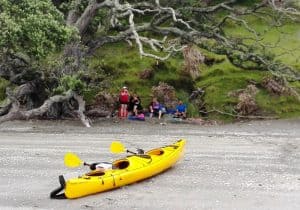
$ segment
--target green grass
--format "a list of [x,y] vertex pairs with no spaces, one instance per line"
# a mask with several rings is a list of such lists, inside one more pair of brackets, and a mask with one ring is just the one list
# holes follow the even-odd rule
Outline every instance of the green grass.
[[[230,92],[235,90],[244,89],[251,83],[255,83],[260,84],[263,78],[269,75],[268,72],[244,70],[235,67],[227,61],[217,64],[205,69],[202,74],[201,79],[196,84],[197,87],[205,88],[206,93],[204,98],[207,105],[207,111],[215,109],[229,113],[233,113],[234,107],[238,102],[236,97],[229,96]],[[262,115],[269,115],[283,118],[296,116],[300,116],[300,104],[294,96],[273,96],[268,93],[260,85],[256,85],[259,89],[256,99]],[[230,116],[214,113],[210,114],[210,118],[222,120],[226,122],[234,119]],[[291,85],[299,90],[300,90],[300,82],[295,82]]]
[[[260,39],[261,39],[260,43],[266,45],[266,53],[275,55],[277,60],[290,65],[300,71],[300,64],[299,66],[300,58],[300,28],[297,23],[293,23],[287,22],[284,26],[280,27],[275,27],[270,25],[270,22],[259,19],[252,16],[247,18],[250,27],[257,31]],[[242,38],[246,37],[255,38],[255,36],[248,31],[244,27],[228,22],[225,32],[229,35],[238,38]],[[252,41],[247,39],[246,43],[255,43]]]
[[[216,64],[210,67],[203,65],[201,67],[202,69],[201,78],[197,81],[196,86],[206,89],[205,100],[208,110],[216,109],[227,112],[232,113],[234,107],[237,103],[237,98],[229,97],[228,92],[245,88],[251,81],[255,81],[258,85],[265,76],[270,75],[267,71],[263,72],[252,70],[254,71],[249,71],[238,68],[234,66],[223,56],[224,61]],[[275,55],[275,59],[293,67],[300,72],[300,28],[298,24],[287,23],[287,25],[281,28],[270,28],[265,22],[253,17],[248,17],[249,25],[261,34],[261,43],[266,45],[266,53]],[[262,114],[278,116],[282,118],[296,116],[300,116],[300,104],[294,96],[272,96],[268,93],[259,85],[257,86],[260,90],[257,96],[257,102]],[[229,35],[236,38],[253,37],[249,31],[242,27],[232,23],[228,23],[225,32]],[[210,115],[211,118],[217,118],[225,121],[232,120],[232,118],[228,116],[221,116],[215,113]],[[213,54],[202,50],[205,55],[211,57],[221,60],[222,56]],[[300,91],[300,82],[292,82],[290,85]],[[253,44],[253,41],[246,40],[246,43]]]
[[[114,77],[109,91],[112,93],[118,93],[123,85],[128,86],[130,93],[137,93],[142,99],[142,103],[145,107],[150,102],[151,98],[151,87],[158,85],[162,81],[179,88],[178,84],[181,84],[182,78],[180,75],[181,68],[183,64],[182,56],[175,56],[164,62],[160,62],[157,66],[157,61],[151,58],[145,57],[141,57],[135,47],[132,47],[125,43],[118,43],[116,44],[112,44],[102,47],[97,53],[89,62],[91,66],[96,65],[100,62],[102,62],[110,68],[118,71],[118,75]],[[147,69],[153,69],[154,73],[153,77],[149,80],[145,79],[140,79],[139,74]]]
[[260,90],[256,97],[257,101],[258,104],[261,109],[264,110],[265,114],[274,115],[283,118],[291,117],[300,116],[300,103],[295,101],[295,98],[292,96],[280,96],[272,95],[268,94],[265,90]]
[[[184,101],[185,103],[189,103],[188,98],[192,90],[198,87],[204,88],[206,92],[204,98],[208,110],[217,109],[226,112],[233,113],[234,107],[238,102],[236,97],[229,96],[229,92],[241,89],[245,89],[249,84],[254,82],[260,84],[263,78],[271,75],[266,71],[244,70],[234,66],[222,55],[217,55],[202,49],[199,50],[207,57],[215,59],[215,64],[211,66],[200,65],[201,77],[195,81],[193,81],[182,73],[183,59],[182,55],[178,54],[157,66],[155,59],[140,56],[137,49],[124,43],[113,44],[105,46],[98,51],[95,57],[90,60],[91,66],[97,66],[97,63],[102,62],[114,72],[118,72],[114,78],[109,91],[113,93],[118,93],[121,87],[125,85],[129,87],[130,92],[135,92],[141,97],[144,106],[150,102],[151,96],[151,88],[159,84],[160,81],[165,82],[175,87],[177,97]],[[277,45],[275,48],[268,47],[266,52],[274,54],[276,59],[299,69],[300,47],[300,28],[298,25],[289,23],[281,29],[277,28],[273,29],[266,28],[265,22],[255,18],[249,17],[249,24],[263,35],[262,43],[274,46],[276,41]],[[281,96],[279,97],[271,96],[258,84],[259,92],[257,96],[258,105],[262,114],[283,117],[300,116],[299,104],[293,96]],[[244,37],[252,35],[243,28],[228,24],[225,32],[231,36],[238,37]],[[150,79],[143,80],[139,78],[139,74],[146,69],[154,69],[154,76]],[[219,119],[226,121],[233,121],[232,117],[215,113],[210,113],[210,118]],[[193,104],[188,104],[188,111],[190,116],[199,116],[197,109]],[[300,82],[295,82],[290,85],[296,88],[300,89]],[[293,53],[287,54],[289,49],[293,49]],[[283,36],[280,32],[284,32]]]
[[[224,62],[214,65],[205,69],[202,74],[200,81],[197,82],[196,85],[198,87],[204,88],[206,92],[204,98],[207,105],[207,109],[208,111],[216,109],[224,112],[232,113],[234,108],[238,101],[236,97],[229,96],[229,93],[233,91],[246,88],[249,83],[252,82],[260,83],[263,77],[267,75],[267,72],[243,70],[236,67],[231,64],[226,60]],[[229,116],[224,116],[219,116],[219,119],[224,120],[228,120],[233,119]],[[218,116],[212,113],[211,117],[215,118]]]

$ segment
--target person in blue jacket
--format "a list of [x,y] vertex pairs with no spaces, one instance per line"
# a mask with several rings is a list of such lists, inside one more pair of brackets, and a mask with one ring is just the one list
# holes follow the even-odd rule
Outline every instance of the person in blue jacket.
[[177,106],[176,107],[175,117],[181,118],[185,119],[186,118],[186,114],[187,108],[185,104],[182,104],[184,103],[180,100]]

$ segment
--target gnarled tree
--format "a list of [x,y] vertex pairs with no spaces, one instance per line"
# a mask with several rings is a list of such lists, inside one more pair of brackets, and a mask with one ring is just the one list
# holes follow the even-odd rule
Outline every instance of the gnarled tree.
[[[270,72],[275,75],[283,78],[287,81],[300,79],[299,73],[292,68],[274,59],[269,50],[270,46],[265,45],[261,38],[263,34],[253,29],[247,21],[247,16],[255,16],[262,19],[270,27],[280,27],[286,20],[299,21],[300,13],[297,9],[297,5],[288,0],[279,3],[275,0],[257,0],[249,6],[241,6],[241,1],[236,0],[210,1],[153,0],[147,1],[130,0],[126,1],[118,0],[54,0],[50,1],[44,0],[38,2],[31,0],[27,0],[20,4],[5,0],[1,0],[0,26],[10,33],[0,33],[0,43],[2,63],[0,67],[0,76],[5,78],[18,85],[34,81],[38,78],[43,78],[43,72],[39,70],[32,73],[32,68],[27,68],[33,64],[19,55],[17,60],[21,66],[14,68],[7,64],[20,51],[34,58],[43,56],[57,47],[65,45],[70,38],[71,31],[77,30],[77,36],[68,47],[74,46],[65,51],[68,59],[57,71],[55,75],[75,74],[82,69],[81,62],[84,57],[93,55],[95,51],[106,44],[124,41],[131,45],[135,44],[141,56],[147,56],[159,60],[166,60],[175,52],[181,51],[190,43],[215,53],[226,55],[231,63],[245,69],[253,69]],[[229,35],[224,29],[228,23],[242,27],[250,33],[248,37],[239,38]],[[34,103],[35,109],[48,106],[51,94],[46,95],[45,103]],[[11,96],[11,103],[4,110],[13,109],[14,101]],[[18,11],[22,4],[24,11],[20,9],[20,13],[14,17],[14,12]],[[53,86],[58,85],[60,80],[57,76]],[[37,114],[31,114],[28,109],[26,116],[34,116]],[[24,10],[34,13],[33,18]],[[64,101],[65,97],[53,101]],[[31,74],[37,76],[27,77]]]

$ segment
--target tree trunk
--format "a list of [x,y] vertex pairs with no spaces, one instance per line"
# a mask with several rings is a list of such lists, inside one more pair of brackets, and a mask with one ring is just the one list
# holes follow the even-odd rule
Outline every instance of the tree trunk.
[[78,109],[74,111],[74,115],[77,116],[86,127],[91,127],[89,120],[85,115],[84,113],[85,109],[85,103],[82,97],[80,96],[76,93],[72,91],[68,91],[65,95],[57,95],[53,96],[48,99],[39,107],[34,109],[28,110],[22,110],[19,103],[16,99],[17,98],[10,97],[12,101],[12,106],[8,113],[0,118],[0,123],[2,123],[6,121],[17,120],[26,120],[41,117],[46,114],[46,112],[50,110],[51,106],[55,103],[63,102],[68,101],[73,98],[74,99],[78,102]]

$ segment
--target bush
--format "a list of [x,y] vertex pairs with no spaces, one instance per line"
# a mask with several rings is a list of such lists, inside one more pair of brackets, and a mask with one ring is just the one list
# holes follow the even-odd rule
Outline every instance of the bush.
[[80,93],[81,92],[84,90],[85,86],[83,82],[80,79],[79,80],[77,76],[72,76],[68,75],[63,77],[60,79],[60,84],[54,91],[54,93],[60,94],[69,90],[72,90]]

